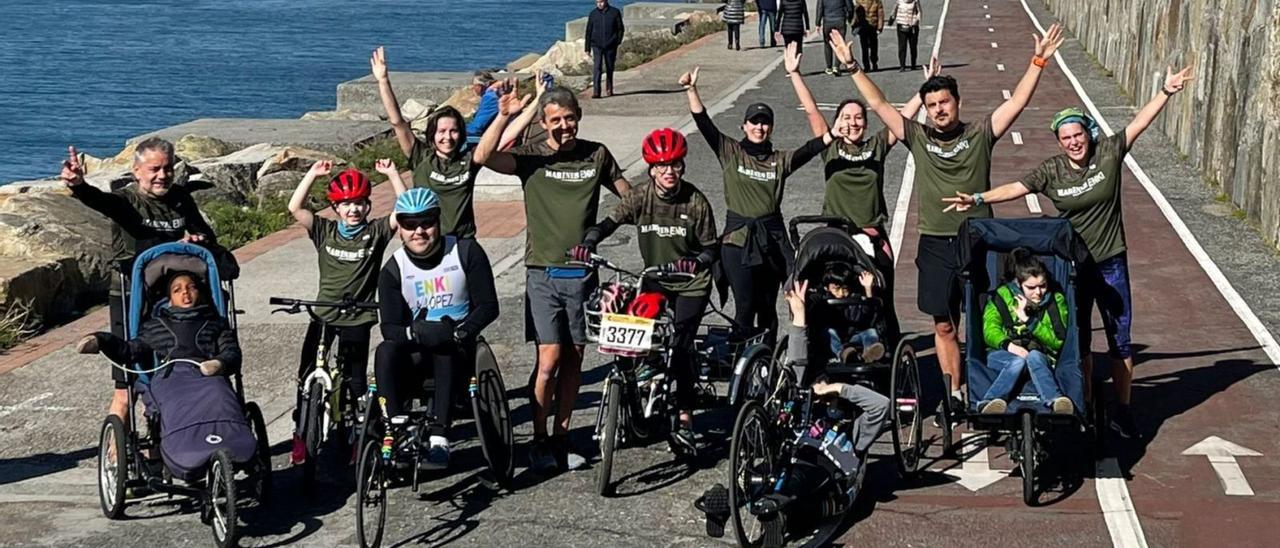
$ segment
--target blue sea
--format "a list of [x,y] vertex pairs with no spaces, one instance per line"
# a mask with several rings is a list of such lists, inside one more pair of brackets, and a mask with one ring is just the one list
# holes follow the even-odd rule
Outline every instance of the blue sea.
[[[526,52],[543,52],[556,40],[563,39],[564,21],[586,15],[594,7],[593,0],[181,0],[161,1],[77,0],[0,0],[0,183],[55,175],[69,143],[94,156],[115,155],[126,139],[148,131],[204,117],[295,118],[307,111],[334,109],[336,84],[368,74],[368,56],[374,47],[385,44],[392,71],[465,70],[502,66]],[[632,0],[613,0],[620,7]]]

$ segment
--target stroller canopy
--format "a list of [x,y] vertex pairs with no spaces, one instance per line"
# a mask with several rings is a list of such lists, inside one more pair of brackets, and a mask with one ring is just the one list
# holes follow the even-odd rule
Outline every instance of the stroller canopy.
[[865,252],[849,233],[841,228],[831,227],[819,227],[808,232],[800,239],[795,262],[796,279],[809,280],[811,284],[820,282],[826,265],[833,261],[841,261],[855,267],[875,273],[879,282],[883,285],[883,277],[876,267],[871,256]]
[[129,316],[127,338],[137,338],[145,309],[150,305],[146,298],[150,289],[158,282],[162,282],[175,272],[189,272],[199,276],[207,283],[212,302],[221,317],[227,318],[227,306],[225,296],[221,290],[221,279],[214,254],[205,248],[188,243],[175,242],[158,245],[149,249],[137,256],[132,270],[128,312]]

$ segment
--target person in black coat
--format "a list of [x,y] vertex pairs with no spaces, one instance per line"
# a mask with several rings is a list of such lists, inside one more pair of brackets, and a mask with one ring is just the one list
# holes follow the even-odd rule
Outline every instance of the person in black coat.
[[102,353],[116,363],[148,362],[154,353],[158,364],[181,358],[198,362],[201,373],[206,376],[229,376],[240,369],[242,356],[235,331],[230,326],[203,297],[204,291],[198,277],[188,272],[177,272],[170,276],[167,284],[169,300],[167,304],[158,308],[155,314],[142,323],[137,337],[127,340],[107,332],[98,332],[85,337],[77,344],[77,350],[83,354]]
[[585,51],[593,56],[593,98],[601,98],[601,77],[603,72],[606,76],[605,96],[613,96],[613,77],[618,45],[622,42],[625,30],[622,11],[609,5],[607,0],[595,0],[596,9],[589,14],[585,33]]
[[784,42],[784,47],[794,42],[797,44],[798,51],[802,51],[804,36],[810,29],[809,11],[805,0],[779,0],[779,17],[777,26]]

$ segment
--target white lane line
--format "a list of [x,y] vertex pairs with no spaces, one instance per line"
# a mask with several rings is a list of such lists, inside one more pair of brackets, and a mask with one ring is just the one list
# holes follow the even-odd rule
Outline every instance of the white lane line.
[[[1131,155],[1126,155],[1125,163],[1151,197],[1189,251],[1239,318],[1251,332],[1273,364],[1280,370],[1280,345],[1209,256],[1172,206]],[[1068,78],[1076,92],[1107,136],[1115,133],[1064,61],[1060,52],[1055,52],[1055,58],[1064,75]],[[1025,1],[1020,0],[1023,8],[1041,33],[1046,32]]]
[[997,63],[996,66],[998,72],[1004,72],[1005,70],[1005,65]]
[[990,19],[990,14],[987,14],[985,15],[984,16],[985,19]]
[[996,42],[991,42],[991,48],[995,49],[998,48],[998,43]]
[[1005,89],[1006,90],[1002,90],[1002,93],[1003,99],[1008,100],[1011,98],[1011,93],[1009,90]]
[[[895,266],[901,250],[901,244],[904,236],[906,219],[914,183],[915,163],[913,156],[908,151],[908,159],[904,166],[902,181],[895,207],[890,229],[890,241],[894,257]],[[936,57],[940,50],[946,17],[949,9],[950,0],[945,0],[940,13],[932,51],[932,56]],[[925,115],[923,108],[916,119],[923,122]]]
[[[1015,131],[1011,133],[1011,137],[1015,145],[1022,145],[1024,141],[1020,132]],[[1008,97],[1006,94],[1006,100]]]
[[993,33],[994,32],[994,28],[990,28],[989,26],[988,31],[989,33]]

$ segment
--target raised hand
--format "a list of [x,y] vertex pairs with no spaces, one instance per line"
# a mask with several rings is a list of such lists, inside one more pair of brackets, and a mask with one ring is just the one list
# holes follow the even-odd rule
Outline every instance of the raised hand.
[[74,146],[68,146],[68,159],[63,161],[60,176],[61,180],[68,186],[75,186],[84,182],[85,169]]
[[874,274],[869,271],[864,270],[859,275],[859,282],[866,291],[870,292],[873,288],[875,280]]
[[370,59],[371,71],[375,80],[379,82],[386,81],[388,77],[388,71],[385,58],[385,52],[384,47],[380,46],[373,51]]
[[1194,79],[1192,75],[1192,67],[1188,66],[1176,73],[1172,72],[1172,67],[1167,67],[1166,72],[1166,78],[1164,84],[1164,89],[1169,92],[1174,93],[1180,92],[1185,88],[1186,84]]
[[802,55],[799,51],[798,43],[793,43],[786,45],[784,56],[784,66],[787,73],[796,73],[799,71]]
[[928,65],[924,70],[924,79],[927,80],[933,77],[941,74],[941,65],[937,57],[933,55]]
[[805,303],[808,286],[808,281],[793,282],[793,286],[785,291],[784,296],[792,316],[794,326],[805,327],[806,319]]
[[849,67],[851,71],[856,72],[861,70],[860,65],[854,60],[854,56],[851,47],[840,33],[838,29],[833,29],[829,36],[829,42],[834,53],[841,63]]
[[953,210],[957,212],[964,212],[968,210],[973,206],[976,205],[976,201],[972,195],[957,191],[955,197],[942,198],[942,202],[949,204],[943,211],[948,212]]
[[696,88],[697,81],[700,68],[695,66],[692,70],[684,73],[679,79],[679,84],[683,86],[686,89]]
[[376,161],[375,166],[375,170],[380,173],[389,177],[394,174],[398,174],[398,170],[396,165],[390,158],[384,158]]
[[501,115],[512,116],[519,114],[532,101],[533,95],[527,95],[520,97],[516,92],[514,80],[508,80],[503,82],[502,87],[498,90],[499,94],[499,111]]
[[307,173],[315,177],[323,176],[330,174],[333,164],[331,161],[325,160],[321,160],[312,164]]
[[1064,41],[1061,26],[1056,23],[1051,26],[1043,37],[1033,35],[1033,39],[1035,43],[1035,56],[1046,59],[1052,56]]
[[1024,295],[1018,294],[1020,295],[1015,295],[1015,307],[1014,312],[1019,321],[1025,323],[1028,319],[1027,311],[1028,301]]

